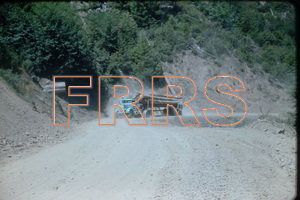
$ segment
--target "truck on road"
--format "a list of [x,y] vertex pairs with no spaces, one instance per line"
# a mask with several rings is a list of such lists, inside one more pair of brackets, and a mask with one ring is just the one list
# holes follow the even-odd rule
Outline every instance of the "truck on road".
[[[162,95],[154,95],[153,100],[153,107],[152,104],[152,96],[151,94],[147,94],[142,97],[136,104],[142,113],[146,118],[149,118],[152,114],[152,109],[155,116],[156,115],[165,116],[168,111],[168,115],[174,115],[176,114],[175,109],[179,115],[182,115],[182,111],[183,107],[182,102],[182,97],[169,97]],[[120,103],[120,105],[123,109],[128,118],[136,117],[140,117],[140,114],[137,108],[131,104],[134,102],[140,97],[140,93],[138,94],[137,94],[135,98],[126,99],[122,99]],[[119,109],[117,109],[116,112],[117,117],[123,116],[123,112]],[[166,106],[170,105],[174,106],[175,110],[171,107]]]

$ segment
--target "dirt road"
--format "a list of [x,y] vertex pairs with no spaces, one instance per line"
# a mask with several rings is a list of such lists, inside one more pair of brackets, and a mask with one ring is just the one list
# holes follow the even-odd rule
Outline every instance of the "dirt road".
[[132,199],[165,199],[176,200],[193,199],[197,200],[206,199],[291,199],[295,193],[295,138],[287,135],[271,133],[248,128],[229,128],[181,127],[173,125],[167,126],[130,126],[121,118],[116,126],[98,126],[96,121],[82,124],[78,130],[81,134],[63,143],[43,149],[39,152],[15,161],[10,162],[0,167],[0,200],[18,200],[81,199],[105,200]]

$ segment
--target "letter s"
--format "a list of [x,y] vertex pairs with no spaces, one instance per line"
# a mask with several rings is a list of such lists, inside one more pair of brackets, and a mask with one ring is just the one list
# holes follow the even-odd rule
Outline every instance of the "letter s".
[[[244,91],[246,91],[246,88],[242,80],[234,76],[224,75],[220,75],[222,76],[217,76],[213,77],[207,81],[204,87],[204,93],[206,98],[211,102],[218,105],[226,107],[230,109],[230,114],[226,115],[222,115],[216,107],[210,108],[204,108],[203,107],[202,112],[206,120],[211,124],[218,126],[231,126],[236,125],[242,122],[245,118],[248,111],[248,108],[245,101],[241,97],[231,93],[225,92],[220,89],[221,86],[225,86],[229,88],[231,92]],[[241,116],[237,114],[234,118],[233,113],[233,109],[232,107],[215,101],[210,98],[207,93],[208,90],[211,89],[214,84],[217,85],[217,91],[218,92],[224,97],[229,98],[233,101],[236,101],[232,103],[234,104],[237,108],[239,103],[241,109],[242,108],[244,107],[243,115]],[[221,118],[217,117],[219,119],[213,120],[213,117],[210,118],[212,119],[208,119],[207,112],[208,114],[208,110],[214,110],[217,112],[218,116],[221,116]],[[231,81],[231,82],[233,86],[231,86],[227,84],[219,84],[217,83],[221,81],[222,83]],[[222,121],[226,121],[229,123],[221,123],[216,121],[219,120],[222,119]],[[210,114],[215,114],[215,112],[210,112]],[[216,90],[209,90],[212,91],[216,91]],[[211,92],[211,96],[213,96],[212,94]],[[225,94],[225,96],[223,95],[221,94]],[[241,120],[236,120],[239,119]],[[211,122],[214,121],[216,122]]]

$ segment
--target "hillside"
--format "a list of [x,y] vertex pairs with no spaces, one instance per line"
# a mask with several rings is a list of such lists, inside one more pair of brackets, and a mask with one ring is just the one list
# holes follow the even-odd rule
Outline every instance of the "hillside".
[[[249,105],[249,112],[274,113],[288,113],[289,118],[293,118],[294,104],[296,57],[294,17],[295,11],[293,4],[282,2],[177,2],[166,1],[156,2],[133,2],[57,2],[7,3],[1,4],[0,9],[1,26],[0,31],[1,36],[0,41],[1,46],[0,55],[2,77],[14,85],[14,78],[2,76],[8,71],[17,76],[22,70],[26,71],[36,83],[41,78],[52,78],[52,75],[94,75],[94,81],[93,86],[97,84],[97,75],[130,75],[135,76],[142,80],[147,87],[150,85],[152,75],[183,75],[194,79],[197,83],[199,96],[195,102],[198,108],[210,106],[203,94],[204,83],[210,78],[217,75],[231,75],[236,76],[245,82],[247,90],[243,95]],[[90,93],[94,98],[91,102],[97,102],[97,88],[93,87]],[[108,84],[113,84],[112,80],[102,84],[103,89],[107,89]],[[109,99],[109,93],[102,93],[103,101]],[[78,84],[75,79],[69,85]]]
[[[0,117],[1,121],[0,126],[0,159],[3,160],[3,158],[8,157],[12,159],[18,159],[18,155],[24,151],[31,153],[35,148],[35,151],[42,147],[59,143],[69,138],[73,134],[77,124],[91,119],[95,119],[96,115],[89,113],[84,109],[78,107],[71,109],[71,126],[56,126],[52,125],[53,121],[52,112],[52,96],[44,91],[32,82],[30,84],[31,89],[30,102],[26,101],[17,94],[15,90],[8,85],[1,77],[0,79]],[[58,110],[57,121],[65,124],[67,114]],[[68,103],[57,96],[57,103],[66,110]],[[23,75],[23,80],[25,79]]]
[[[204,95],[204,85],[211,77],[222,75],[229,75],[234,76],[242,80],[246,88],[246,92],[238,92],[236,94],[241,96],[246,102],[249,109],[248,113],[283,113],[293,111],[291,101],[285,85],[275,79],[269,78],[269,75],[262,71],[252,70],[247,64],[240,61],[234,56],[225,57],[221,62],[221,67],[216,63],[214,59],[207,58],[203,58],[203,54],[195,55],[191,52],[187,52],[183,55],[178,55],[177,60],[173,63],[165,63],[163,68],[164,70],[164,74],[168,76],[183,75],[189,77],[194,80],[197,85],[197,98],[193,102],[198,109],[210,107],[215,107],[217,106],[207,100]],[[237,99],[224,99],[219,93],[215,92],[210,95],[210,98],[220,101],[228,105],[234,105]],[[186,96],[190,98],[192,94],[191,85],[182,83],[182,81],[174,79],[170,82],[175,85],[182,85],[185,91],[187,91]],[[226,83],[232,86],[233,81],[229,81],[221,83],[225,84]],[[235,108],[243,112],[244,109],[235,106]],[[224,89],[224,91],[230,91],[225,89]]]

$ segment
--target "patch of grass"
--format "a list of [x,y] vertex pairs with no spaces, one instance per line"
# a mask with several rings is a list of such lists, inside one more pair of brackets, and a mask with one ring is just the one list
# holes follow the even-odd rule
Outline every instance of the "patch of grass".
[[283,113],[277,116],[271,115],[269,113],[265,114],[267,113],[262,113],[259,117],[259,119],[264,119],[269,121],[273,121],[279,123],[283,123],[290,126],[295,127],[296,117],[296,116],[295,112],[285,112],[287,113]]
[[33,95],[34,89],[36,86],[32,81],[28,74],[22,69],[19,70],[19,72],[14,72],[10,69],[0,69],[0,76],[8,85],[11,89],[15,91],[18,96],[24,100],[30,102]]
[[262,91],[262,86],[263,85],[259,84],[258,83],[257,88],[259,91]]
[[219,60],[214,60],[214,64],[216,64],[216,66],[221,67],[222,67],[222,64],[220,60],[218,59]]
[[0,69],[0,77],[1,77],[7,82],[10,87],[18,93],[22,91],[19,90],[20,75],[16,73],[12,73],[14,72],[10,69]]

